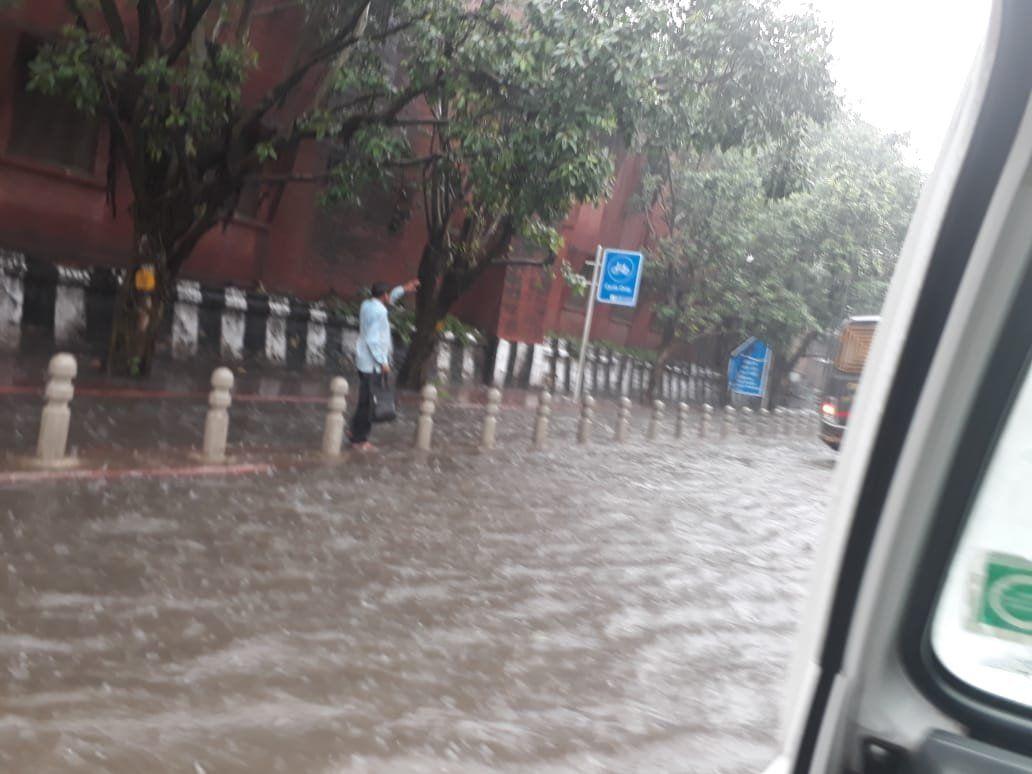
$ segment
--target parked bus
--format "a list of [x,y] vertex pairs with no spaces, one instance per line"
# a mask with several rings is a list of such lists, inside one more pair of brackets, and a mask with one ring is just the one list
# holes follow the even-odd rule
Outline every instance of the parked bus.
[[820,408],[820,438],[837,451],[841,443],[861,373],[867,358],[879,316],[857,316],[846,319],[836,333],[834,354],[828,361],[825,368],[823,391]]

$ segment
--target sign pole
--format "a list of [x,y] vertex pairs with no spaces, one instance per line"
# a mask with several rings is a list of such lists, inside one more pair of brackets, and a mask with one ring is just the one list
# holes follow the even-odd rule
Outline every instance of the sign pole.
[[769,376],[773,362],[774,356],[774,351],[768,347],[767,350],[767,355],[764,366],[763,375],[763,381],[764,391],[761,403],[761,407],[770,410],[770,391]]
[[573,396],[574,400],[580,400],[584,379],[583,380],[586,357],[586,351],[591,329],[601,263],[602,259],[602,247],[600,243],[596,249],[595,258],[582,338],[579,353],[577,374]]

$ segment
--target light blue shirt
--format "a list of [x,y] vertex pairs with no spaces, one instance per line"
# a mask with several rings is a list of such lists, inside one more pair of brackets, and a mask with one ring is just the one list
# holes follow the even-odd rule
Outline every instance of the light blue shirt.
[[[369,374],[380,371],[383,365],[390,363],[392,352],[392,340],[387,307],[377,298],[365,300],[360,306],[359,319],[359,334],[356,346],[356,367],[360,372]],[[404,287],[398,286],[389,293],[389,303],[393,304],[405,294]]]

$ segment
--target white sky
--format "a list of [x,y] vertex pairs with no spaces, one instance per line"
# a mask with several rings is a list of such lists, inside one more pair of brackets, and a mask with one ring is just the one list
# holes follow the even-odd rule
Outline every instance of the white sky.
[[847,106],[856,110],[865,120],[884,129],[909,134],[915,162],[928,171],[936,159],[964,83],[987,30],[991,0],[781,0],[786,11],[811,6],[833,31],[833,75]]

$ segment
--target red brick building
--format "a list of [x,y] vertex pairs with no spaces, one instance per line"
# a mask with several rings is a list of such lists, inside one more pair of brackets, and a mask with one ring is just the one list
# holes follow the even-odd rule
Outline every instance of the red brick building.
[[[0,248],[70,266],[124,266],[131,247],[128,180],[120,181],[114,217],[106,199],[105,186],[108,146],[105,126],[75,114],[59,100],[27,91],[28,63],[40,43],[69,21],[63,0],[34,0],[0,13]],[[316,187],[295,183],[270,195],[245,197],[237,216],[224,228],[208,233],[184,268],[183,276],[208,286],[256,289],[312,301],[331,296],[350,297],[374,279],[400,280],[413,275],[424,241],[422,218],[391,223],[396,206],[388,198],[359,210],[352,208],[321,209]],[[551,331],[579,337],[585,302],[571,293],[562,280],[536,268],[500,267],[488,273],[459,303],[454,313],[491,335],[522,343],[540,342]],[[566,260],[579,270],[598,244],[631,249],[642,246],[645,234],[644,218],[631,204],[640,179],[640,159],[628,157],[621,159],[610,199],[601,206],[576,206],[563,226]],[[244,98],[254,98],[283,75],[300,22],[296,10],[288,4],[262,1],[251,35],[262,65],[248,84]],[[656,340],[647,303],[635,309],[598,307],[592,337],[621,345],[646,348]],[[312,142],[281,164],[300,174],[321,171],[327,159],[323,149]]]

